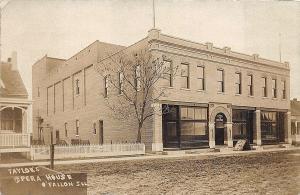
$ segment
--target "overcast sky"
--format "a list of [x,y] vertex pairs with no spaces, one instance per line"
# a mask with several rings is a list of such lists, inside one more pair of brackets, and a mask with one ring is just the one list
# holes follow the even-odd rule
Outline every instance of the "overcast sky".
[[[29,92],[31,94],[31,65],[46,54],[51,57],[64,58],[69,58],[77,52],[96,40],[127,46],[146,36],[153,23],[152,6],[152,0],[19,0],[13,0],[2,10],[2,59],[6,60],[14,50],[18,52],[18,65]],[[258,53],[261,57],[275,60],[279,60],[279,33],[281,33],[282,61],[289,61],[291,65],[291,97],[300,97],[300,1],[234,1],[192,0],[156,0],[156,26],[164,33],[202,43],[211,42],[218,47],[230,46],[232,50],[248,54]]]

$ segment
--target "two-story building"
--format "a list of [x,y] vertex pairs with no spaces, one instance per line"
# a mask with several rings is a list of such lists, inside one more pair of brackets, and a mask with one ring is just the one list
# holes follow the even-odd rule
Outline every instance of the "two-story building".
[[31,130],[30,126],[31,122],[31,116],[30,111],[32,102],[28,98],[28,94],[17,67],[17,56],[16,52],[13,52],[12,57],[6,62],[1,62],[0,69],[0,153],[21,152],[30,152],[30,140]]
[[[142,140],[146,145],[146,150],[159,151],[168,148],[196,148],[207,147],[214,148],[218,145],[226,145],[232,148],[236,139],[245,138],[255,145],[286,143],[291,143],[291,120],[289,96],[290,90],[290,73],[289,64],[260,58],[258,54],[248,55],[232,51],[229,47],[220,48],[214,47],[212,43],[202,44],[163,34],[157,29],[150,29],[147,37],[128,47],[114,46],[106,44],[115,49],[114,52],[107,52],[107,48],[98,46],[104,43],[97,42],[83,50],[68,60],[51,59],[46,56],[33,66],[34,123],[37,137],[41,139],[43,128],[51,127],[51,132],[55,132],[56,139],[71,137],[90,140],[91,143],[104,143],[116,141],[134,141],[136,137],[135,122],[129,120],[125,123],[110,117],[110,112],[104,102],[105,98],[111,98],[103,95],[108,89],[104,79],[100,75],[98,66],[110,65],[109,60],[119,55],[120,50],[125,54],[133,53],[145,48],[155,58],[163,59],[170,68],[178,67],[178,75],[171,75],[169,82],[162,81],[157,83],[155,87],[164,90],[167,95],[163,96],[151,106],[155,107],[155,115],[148,120],[142,135]],[[165,114],[160,113],[165,106],[170,111]],[[94,57],[87,53],[95,51]],[[40,72],[42,65],[44,72]],[[37,121],[43,121],[42,125]]]

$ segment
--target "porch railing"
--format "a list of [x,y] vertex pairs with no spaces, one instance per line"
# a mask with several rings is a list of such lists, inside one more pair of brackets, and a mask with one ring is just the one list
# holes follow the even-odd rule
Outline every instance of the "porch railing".
[[12,133],[0,133],[0,147],[30,147],[30,134]]

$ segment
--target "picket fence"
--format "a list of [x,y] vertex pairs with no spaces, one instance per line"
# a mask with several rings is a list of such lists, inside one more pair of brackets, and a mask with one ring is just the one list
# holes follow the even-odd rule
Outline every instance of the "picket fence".
[[[142,143],[126,143],[124,144],[117,144],[95,145],[56,145],[54,148],[54,159],[60,159],[77,158],[100,157],[111,156],[134,155],[141,155],[145,154],[145,145]],[[31,160],[41,160],[50,159],[50,146],[40,145],[38,146],[36,145],[31,147]]]

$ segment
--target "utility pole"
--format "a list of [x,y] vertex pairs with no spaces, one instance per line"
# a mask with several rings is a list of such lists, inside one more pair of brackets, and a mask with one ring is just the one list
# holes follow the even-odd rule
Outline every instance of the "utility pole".
[[153,28],[155,28],[155,0],[153,0]]
[[282,58],[281,45],[281,33],[279,33],[279,56],[280,62],[282,62]]

